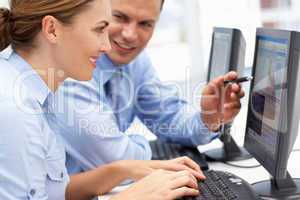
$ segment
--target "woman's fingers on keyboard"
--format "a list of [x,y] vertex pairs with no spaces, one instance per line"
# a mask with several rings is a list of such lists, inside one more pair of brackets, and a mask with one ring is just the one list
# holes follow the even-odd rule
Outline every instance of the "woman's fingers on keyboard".
[[187,187],[180,187],[182,188],[175,189],[172,193],[171,199],[177,199],[184,196],[197,196],[199,195],[199,191],[195,189]]
[[173,160],[178,160],[178,162],[187,166],[191,168],[192,169],[196,170],[196,171],[200,172],[201,170],[200,166],[194,161],[190,158],[186,156],[182,156],[184,157],[180,157]]
[[177,172],[172,175],[173,181],[171,185],[171,188],[174,189],[186,186],[190,188],[198,189],[198,182],[196,178],[188,171],[179,171],[181,172]]
[[181,159],[182,164],[183,164],[199,173],[202,176],[199,178],[203,178],[201,179],[205,178],[205,177],[199,165],[194,161],[188,157],[187,156],[185,156],[178,159]]
[[172,168],[169,170],[176,171],[189,171],[192,175],[198,179],[203,180],[201,179],[205,179],[205,177],[202,172],[203,171],[199,172],[184,165],[180,164],[175,164],[169,167]]
[[169,161],[169,163],[167,163],[168,169],[174,171],[179,171],[186,170],[192,173],[196,178],[201,179],[205,179],[205,177],[203,173],[198,164],[188,157],[184,156],[186,157],[180,157]]

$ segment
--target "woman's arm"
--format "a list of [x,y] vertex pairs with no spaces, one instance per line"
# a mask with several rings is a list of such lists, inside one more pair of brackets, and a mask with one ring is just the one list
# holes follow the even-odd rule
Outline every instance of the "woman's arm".
[[[152,188],[156,190],[160,189],[164,182],[164,181],[168,181],[170,185],[174,180],[168,175],[172,172],[186,172],[183,176],[188,177],[184,180],[191,182],[191,180],[201,179],[205,178],[199,166],[193,161],[187,157],[181,157],[176,159],[164,161],[148,161],[126,160],[117,161],[86,172],[71,176],[70,182],[67,188],[66,195],[66,200],[89,200],[96,196],[107,193],[113,188],[120,184],[123,181],[127,179],[132,179],[136,181],[145,177],[151,174],[151,176],[142,181],[137,183],[137,186],[133,186],[133,192],[131,188],[129,191],[121,195],[128,195],[132,193],[137,194],[143,193],[148,191],[142,189],[140,185],[148,187],[155,182],[161,182],[157,188]],[[185,186],[186,182],[183,182],[176,187],[176,188]],[[156,171],[161,169],[165,171],[152,175]]]
[[[157,170],[148,176],[135,183],[128,189],[112,197],[111,200],[122,200],[126,199],[135,200],[171,200],[186,196],[195,196],[199,195],[198,187],[196,178],[188,171],[184,171],[174,172],[162,170]],[[90,200],[94,197],[104,193],[109,187],[127,177],[125,172],[118,172],[118,168],[112,164],[97,169],[90,172],[82,173],[71,177],[71,181],[67,188],[66,196],[66,200]]]
[[109,192],[111,189],[130,177],[125,168],[123,168],[121,162],[116,162],[102,166],[93,170],[77,174],[70,177],[70,181],[66,191],[66,200],[90,200],[94,197]]

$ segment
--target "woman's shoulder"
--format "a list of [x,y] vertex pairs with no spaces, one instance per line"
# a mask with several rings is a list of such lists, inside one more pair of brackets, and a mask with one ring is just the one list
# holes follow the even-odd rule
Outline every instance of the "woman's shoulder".
[[0,56],[0,87],[4,87],[7,88],[10,84],[10,86],[15,82],[17,78],[19,73],[18,72],[12,64],[8,61],[8,58],[4,57],[1,53]]

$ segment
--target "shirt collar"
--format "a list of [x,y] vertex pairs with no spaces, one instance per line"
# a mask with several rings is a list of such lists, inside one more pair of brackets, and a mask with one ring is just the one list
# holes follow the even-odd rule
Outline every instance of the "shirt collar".
[[18,71],[20,75],[19,75],[18,79],[20,79],[25,86],[29,89],[30,93],[30,95],[35,97],[41,105],[45,105],[44,104],[48,96],[52,93],[48,87],[35,70],[33,70],[31,65],[28,63],[20,56],[14,51],[11,51],[10,55],[6,57],[8,58],[7,59],[12,65]]
[[96,65],[96,69],[95,70],[93,76],[97,82],[101,85],[103,85],[109,80],[110,80],[113,75],[118,71],[119,71],[125,67],[125,65],[122,65],[118,66],[112,63],[111,59],[106,55],[108,54],[104,54],[98,58]]
[[8,46],[7,48],[0,52],[0,56],[5,59],[8,60],[11,55],[13,51],[11,46]]

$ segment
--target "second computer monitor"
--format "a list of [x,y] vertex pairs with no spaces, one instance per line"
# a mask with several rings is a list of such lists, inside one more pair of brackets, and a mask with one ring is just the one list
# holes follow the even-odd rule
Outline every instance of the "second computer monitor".
[[208,82],[213,79],[219,76],[223,75],[232,70],[237,71],[239,75],[243,75],[243,72],[245,64],[245,56],[246,44],[245,40],[241,31],[237,29],[229,28],[215,27],[213,31],[212,42],[210,54],[208,73],[207,80]]
[[[242,33],[240,30],[232,28],[226,28],[216,27],[213,31],[212,42],[210,54],[209,67],[208,71],[207,82],[208,82],[217,77],[225,74],[231,71],[236,71],[240,78],[243,74],[245,63],[246,42]],[[218,149],[214,149],[204,152],[207,158],[213,161],[227,161],[242,160],[247,159],[251,157],[247,151],[243,148],[239,147],[233,139],[230,134],[230,130],[231,124],[226,124],[222,130],[220,139],[223,143],[223,147]]]

